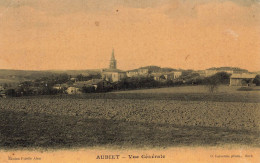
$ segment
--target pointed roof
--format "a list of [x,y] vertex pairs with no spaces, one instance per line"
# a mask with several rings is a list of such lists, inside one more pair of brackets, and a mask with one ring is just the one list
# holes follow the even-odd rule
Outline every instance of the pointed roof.
[[115,60],[114,52],[114,48],[112,51],[111,60]]

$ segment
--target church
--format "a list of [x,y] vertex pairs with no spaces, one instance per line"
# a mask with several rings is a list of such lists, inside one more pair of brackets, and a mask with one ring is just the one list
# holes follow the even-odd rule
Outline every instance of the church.
[[124,78],[126,78],[126,72],[125,72],[121,70],[117,69],[117,62],[114,55],[114,48],[112,51],[111,60],[110,58],[109,68],[107,69],[102,69],[101,71],[102,79],[110,82],[117,82],[123,79]]

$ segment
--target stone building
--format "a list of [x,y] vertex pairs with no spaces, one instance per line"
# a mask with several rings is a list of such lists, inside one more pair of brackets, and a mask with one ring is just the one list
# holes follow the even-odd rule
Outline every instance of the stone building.
[[170,71],[172,72],[157,73],[152,73],[152,75],[154,78],[154,80],[158,81],[167,80],[171,80],[178,79],[182,74],[182,72],[180,71]]
[[182,71],[172,71],[173,75],[173,79],[177,79],[178,78],[182,75]]
[[131,77],[142,76],[148,76],[149,74],[149,69],[147,68],[140,68],[138,69],[130,70],[126,72],[127,77]]
[[117,69],[117,62],[114,55],[114,51],[113,49],[110,61],[109,68],[107,69],[102,69],[101,72],[103,81],[104,80],[111,82],[117,82],[123,79],[124,78],[126,78],[126,72],[125,72],[121,70]]
[[253,83],[253,81],[256,76],[256,74],[243,73],[241,74],[232,74],[230,78],[230,86],[248,86],[248,85]]

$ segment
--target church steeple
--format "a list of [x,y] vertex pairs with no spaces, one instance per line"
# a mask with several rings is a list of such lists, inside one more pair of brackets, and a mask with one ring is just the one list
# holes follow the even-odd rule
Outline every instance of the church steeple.
[[112,49],[112,53],[111,60],[115,60],[114,51],[114,49]]
[[114,50],[113,48],[112,53],[110,61],[110,65],[109,68],[112,69],[117,69],[117,65],[116,67],[117,62],[114,55]]

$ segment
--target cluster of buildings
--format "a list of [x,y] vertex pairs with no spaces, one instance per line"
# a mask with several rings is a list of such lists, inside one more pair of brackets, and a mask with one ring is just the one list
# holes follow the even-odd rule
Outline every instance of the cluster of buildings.
[[172,80],[178,78],[183,73],[180,71],[175,71],[163,73],[158,73],[150,72],[148,68],[142,68],[126,71],[124,71],[117,69],[117,62],[114,55],[114,51],[113,49],[112,54],[110,61],[109,68],[107,69],[101,69],[102,79],[111,82],[117,82],[127,77],[133,77],[142,76],[144,77],[153,76],[156,81],[168,80]]
[[177,79],[182,75],[182,71],[170,71],[172,72],[158,73],[151,73],[152,77],[153,75],[154,80],[159,81],[168,80],[172,80]]
[[[101,86],[106,87],[112,85],[110,84],[116,82],[120,81],[125,78],[130,77],[136,77],[140,76],[147,77],[152,76],[156,81],[160,81],[173,80],[177,79],[182,75],[182,71],[159,72],[152,72],[147,68],[142,68],[126,71],[121,70],[117,68],[117,60],[115,59],[114,50],[112,52],[111,58],[109,62],[109,67],[104,69],[101,69],[101,73],[102,79],[94,79],[87,81],[75,81],[73,85],[69,87],[66,91],[70,94],[75,94],[80,93],[81,88],[84,86],[93,86],[96,90],[98,86]],[[216,68],[198,71],[194,72],[200,74],[201,77],[208,77],[213,75],[219,72],[225,72],[229,74],[231,74],[230,81],[230,86],[240,86],[245,85],[244,81],[247,81],[247,83],[252,83],[253,80],[257,74],[253,74],[248,72],[247,70],[235,69],[234,69],[222,67],[223,68]]]
[[[171,80],[177,79],[182,75],[182,71],[175,71],[159,73],[150,72],[148,68],[142,68],[133,70],[125,71],[124,71],[117,69],[117,62],[114,55],[114,51],[113,49],[112,54],[110,61],[110,64],[108,69],[101,69],[102,79],[111,82],[116,82],[121,80],[126,77],[145,76],[153,76],[154,80],[158,81]],[[245,84],[245,80],[248,83],[252,83],[253,80],[257,74],[255,73],[250,73],[246,70],[238,69],[232,69],[228,67],[223,67],[221,68],[216,68],[198,71],[195,73],[199,73],[201,77],[208,77],[220,72],[225,72],[229,74],[231,74],[230,81],[230,86],[241,86]]]
[[197,71],[200,75],[200,76],[204,77],[208,77],[220,72],[225,72],[232,75],[230,77],[230,81],[229,85],[232,86],[238,86],[249,85],[247,84],[252,83],[257,74],[258,73],[251,73],[246,70],[240,69],[232,69],[228,67],[223,67],[219,68],[212,68],[210,69]]
[[[145,77],[151,77],[151,76],[157,81],[161,81],[172,80],[177,78],[181,76],[182,72],[180,71],[175,71],[163,73],[158,73],[150,72],[148,68],[142,68],[126,71],[121,70],[117,68],[117,60],[115,59],[114,50],[112,52],[111,58],[109,62],[109,67],[107,68],[101,69],[101,74],[102,78],[100,79],[94,79],[86,81],[77,81],[75,78],[71,78],[72,82],[73,80],[73,85],[67,87],[66,92],[69,94],[80,94],[81,92],[81,88],[85,86],[88,87],[93,87],[96,89],[101,86],[102,87],[107,87],[111,86],[111,83],[117,82],[128,77],[136,77],[140,76]],[[59,85],[55,85],[54,88],[60,90],[65,87],[65,86],[61,84]]]
[[[84,81],[80,81],[74,80],[74,83],[72,85],[64,84],[55,84],[53,88],[57,90],[61,90],[62,92],[66,92],[68,94],[81,94],[82,92],[82,88],[86,87],[95,89],[92,91],[96,91],[98,88],[99,87],[106,87],[106,88],[111,86],[111,83],[105,80],[101,79],[90,79],[92,80]],[[71,80],[73,80],[72,78]]]

